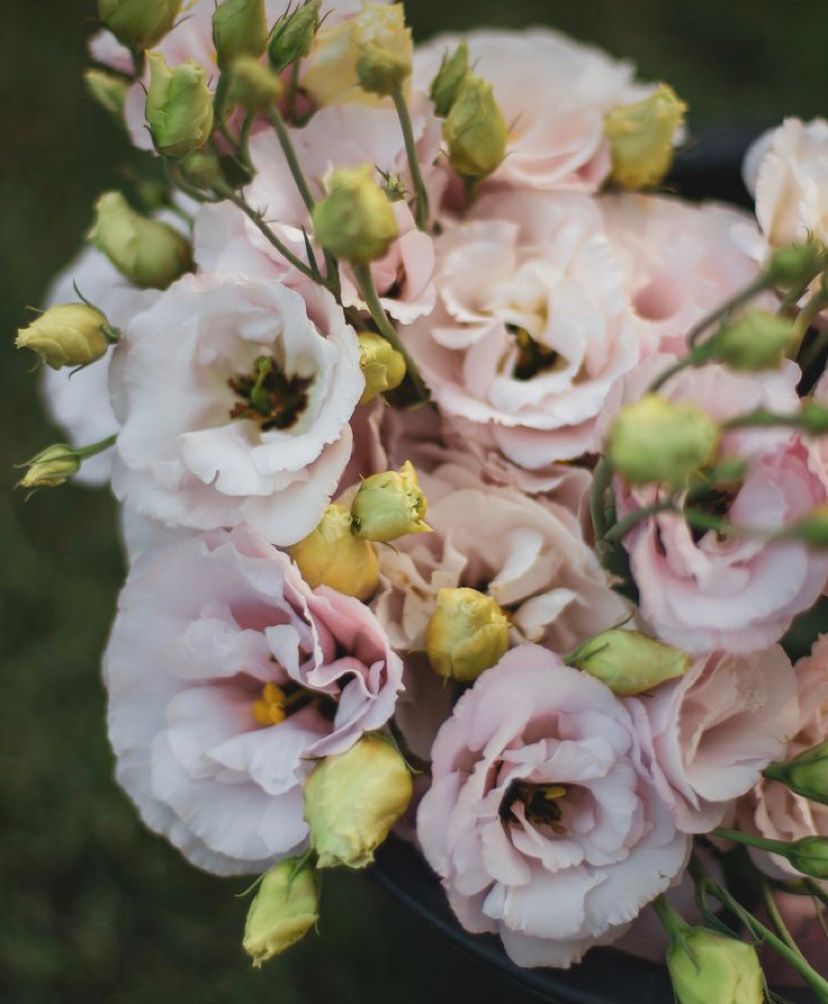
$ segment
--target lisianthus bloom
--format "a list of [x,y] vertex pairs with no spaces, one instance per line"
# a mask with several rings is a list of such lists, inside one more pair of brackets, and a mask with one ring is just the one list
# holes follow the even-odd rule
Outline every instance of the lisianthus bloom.
[[[607,179],[611,167],[609,145],[604,133],[604,115],[611,108],[641,99],[648,89],[634,83],[634,67],[628,62],[616,61],[598,49],[577,42],[551,30],[538,28],[524,32],[477,31],[464,36],[469,45],[469,63],[481,77],[493,84],[494,94],[511,133],[506,158],[492,179],[522,188],[594,191]],[[426,92],[440,67],[443,56],[457,47],[460,37],[441,35],[415,51],[414,86]]]
[[113,363],[113,403],[123,424],[113,468],[113,488],[117,496],[143,514],[167,524],[206,530],[247,522],[274,543],[288,546],[303,538],[316,527],[350,457],[352,438],[349,423],[364,387],[356,335],[346,324],[332,296],[310,283],[302,295],[276,282],[202,276],[183,278],[126,326]]
[[[761,534],[722,535],[715,531],[694,530],[679,513],[661,512],[640,522],[624,538],[634,580],[639,588],[641,613],[661,639],[694,653],[722,649],[741,654],[764,648],[781,638],[796,615],[813,605],[828,579],[828,556],[795,539],[768,539],[766,531],[781,532],[826,501],[826,488],[814,469],[813,444],[790,429],[728,430],[721,440],[719,456],[744,460],[747,468],[740,481],[717,491],[713,501],[716,513],[737,526],[761,529]],[[780,413],[798,411],[797,385],[800,370],[790,362],[782,370],[759,375],[738,375],[714,364],[674,378],[661,392],[672,401],[692,404],[720,422],[762,407]],[[660,490],[656,485],[633,489],[617,479],[616,490],[619,518],[658,499]],[[652,369],[664,369],[663,357]],[[642,369],[635,381],[648,379]],[[705,506],[704,495],[692,504]]]
[[[828,491],[828,436],[824,435],[815,439],[813,452],[815,460],[815,465]],[[813,399],[824,407],[828,407],[828,369],[819,380],[813,390]]]
[[793,666],[781,647],[775,645],[746,657],[719,653],[698,657],[684,676],[627,702],[636,724],[644,762],[663,800],[670,806],[679,829],[688,833],[705,833],[720,825],[735,799],[746,793],[758,780],[763,769],[781,756],[796,727],[799,711]]
[[434,743],[432,762],[433,783],[418,809],[418,836],[427,859],[441,877],[455,914],[470,932],[498,932],[510,957],[519,965],[568,967],[579,960],[591,946],[616,940],[645,905],[671,885],[686,865],[690,840],[676,829],[668,809],[636,761],[634,727],[625,705],[597,680],[564,665],[558,656],[539,646],[525,645],[512,650],[461,697]]
[[443,414],[480,426],[484,436],[492,436],[507,460],[532,471],[597,450],[596,420],[615,381],[636,366],[642,354],[639,323],[632,311],[620,262],[613,253],[594,202],[581,195],[536,193],[493,193],[480,199],[469,222],[449,227],[437,241],[437,285],[439,300],[435,313],[405,330],[406,343]]
[[167,836],[195,865],[223,875],[261,871],[275,860],[306,845],[307,832],[302,809],[302,785],[316,758],[347,751],[365,731],[378,729],[391,716],[401,681],[401,661],[389,648],[384,631],[365,605],[326,588],[311,591],[287,556],[242,527],[234,531],[193,536],[145,555],[132,565],[104,660],[110,740],[117,758],[117,777],[135,803],[148,827]]
[[[828,806],[795,794],[780,781],[762,778],[739,804],[737,817],[740,828],[768,839],[791,841],[813,836],[828,838]],[[825,740],[828,733],[828,635],[820,635],[808,656],[798,661],[795,668],[799,699],[799,717],[787,748],[777,759],[781,761],[788,761]],[[788,879],[801,876],[785,858],[751,848],[751,856],[763,871],[775,878]]]
[[758,277],[760,269],[753,252],[761,238],[752,217],[741,210],[718,203],[693,204],[671,197],[631,194],[603,197],[600,203],[610,237],[618,249],[623,262],[635,311],[643,321],[646,335],[661,350],[681,356],[687,351],[686,336],[694,324]]

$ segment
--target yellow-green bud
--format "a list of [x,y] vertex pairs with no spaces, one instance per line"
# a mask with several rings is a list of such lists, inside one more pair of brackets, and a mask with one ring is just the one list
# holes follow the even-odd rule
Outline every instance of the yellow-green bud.
[[341,169],[333,171],[326,180],[327,195],[314,208],[312,216],[314,231],[320,245],[337,257],[358,265],[367,264],[384,256],[398,233],[396,219],[389,198],[375,180],[373,167],[366,165],[353,169]]
[[352,533],[350,512],[344,506],[332,504],[327,509],[320,523],[313,532],[290,549],[290,554],[308,584],[313,588],[324,585],[365,602],[373,596],[379,583],[379,563],[373,548],[368,541],[359,539]]
[[89,69],[84,72],[84,80],[89,94],[98,104],[120,124],[124,125],[124,108],[126,97],[130,84],[125,78],[99,69]]
[[467,41],[462,41],[452,54],[444,53],[439,71],[431,84],[430,95],[437,115],[444,118],[448,115],[452,107],[469,71],[469,53]]
[[359,404],[366,404],[381,394],[394,390],[402,383],[406,375],[406,363],[401,353],[394,349],[388,341],[378,334],[371,332],[359,333],[360,366],[365,380],[365,388]]
[[712,418],[694,406],[675,404],[654,394],[649,394],[639,401],[622,409],[612,426],[607,445],[607,455],[613,466],[626,481],[635,485],[662,482],[677,488],[682,486],[688,477],[714,461],[721,437],[720,428]]
[[238,59],[245,56],[257,58],[263,53],[267,44],[269,36],[264,0],[222,0],[213,13],[212,30],[218,65],[224,71]]
[[503,162],[506,152],[508,137],[506,124],[502,113],[494,97],[492,85],[472,72],[467,72],[443,125],[443,136],[448,148],[449,161],[459,174],[473,180],[480,180],[492,174]]
[[795,793],[815,802],[828,805],[828,739],[818,745],[807,750],[786,763],[773,763],[763,772],[766,777],[780,781]]
[[804,838],[789,845],[786,856],[790,864],[798,871],[807,876],[820,880],[828,880],[828,839],[816,836]]
[[287,857],[265,873],[247,915],[243,941],[244,950],[252,957],[254,967],[259,968],[263,963],[280,954],[302,939],[318,922],[318,887],[312,867],[302,865],[302,859]]
[[610,144],[612,167],[611,179],[627,190],[657,186],[672,167],[675,134],[684,121],[687,106],[667,84],[662,83],[650,96],[639,102],[616,107],[605,115],[604,130]]
[[311,845],[318,854],[318,868],[342,866],[361,869],[373,861],[374,851],[386,838],[390,830],[406,811],[413,792],[411,774],[398,750],[382,736],[368,733],[345,753],[328,757],[315,767],[304,787],[305,818],[310,828]]
[[181,174],[187,183],[201,189],[211,190],[220,188],[227,183],[219,157],[212,153],[202,152],[192,154],[182,160],[178,166]]
[[278,101],[285,89],[280,77],[256,58],[247,56],[235,61],[230,72],[230,85],[228,98],[231,103],[241,105],[245,110],[254,114],[263,111],[272,106]]
[[768,273],[774,285],[782,287],[799,288],[808,284],[828,263],[825,247],[814,239],[806,242],[787,246],[774,251],[768,264]]
[[722,328],[719,332],[700,347],[700,354],[706,358],[716,358],[735,371],[752,372],[778,368],[782,363],[788,350],[798,337],[794,320],[757,308],[751,308]]
[[755,948],[747,943],[704,928],[692,928],[672,943],[667,953],[667,966],[679,1004],[761,1004],[765,999],[763,974]]
[[425,639],[426,652],[432,669],[439,675],[463,683],[471,683],[483,672],[497,663],[507,650],[509,641],[509,623],[506,615],[494,599],[474,589],[462,587],[440,589],[437,595],[436,606],[426,628]]
[[381,96],[390,95],[400,90],[412,71],[412,58],[410,53],[399,54],[375,44],[368,44],[357,61],[357,77],[360,85],[365,91]]
[[182,0],[98,0],[99,17],[106,28],[113,33],[122,44],[131,49],[145,50],[154,46],[171,30],[182,5]]
[[202,149],[210,138],[214,122],[213,99],[208,86],[204,67],[192,60],[181,63],[171,69],[160,52],[152,52],[147,56],[151,74],[146,105],[146,116],[155,147],[161,154],[174,158],[182,158]]
[[169,225],[147,218],[131,208],[122,194],[110,191],[101,196],[96,204],[96,218],[88,236],[92,243],[107,256],[123,275],[136,285],[147,288],[165,289],[174,281],[193,267],[192,252],[188,241]]
[[31,489],[62,486],[80,470],[82,461],[75,449],[67,444],[56,444],[47,448],[33,458],[27,465],[27,471],[19,483],[19,487]]
[[16,347],[34,350],[48,366],[56,370],[66,366],[76,367],[90,364],[101,358],[117,335],[103,314],[88,304],[68,304],[53,306],[25,328],[17,330]]
[[416,472],[411,462],[407,460],[398,471],[388,471],[376,474],[364,479],[353,501],[351,509],[353,531],[358,538],[377,542],[389,542],[407,534],[430,532],[431,528],[424,522],[427,511],[427,500],[421,489]]
[[626,696],[642,693],[668,680],[683,676],[691,662],[690,655],[636,631],[619,629],[611,629],[596,636],[582,645],[574,652],[569,661],[573,665],[601,681],[617,695]]
[[275,72],[279,73],[292,64],[308,55],[319,27],[319,16],[320,4],[319,0],[307,0],[295,10],[282,18],[276,25],[272,33],[268,53],[271,66]]
[[828,505],[824,505],[814,509],[805,517],[797,522],[790,531],[790,535],[803,541],[810,546],[816,549],[823,549],[828,548]]

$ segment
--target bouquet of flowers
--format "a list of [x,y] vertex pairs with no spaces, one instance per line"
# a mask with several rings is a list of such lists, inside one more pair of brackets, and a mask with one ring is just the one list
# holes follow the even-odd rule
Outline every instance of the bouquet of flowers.
[[[166,836],[194,865],[220,875],[257,875],[242,943],[257,966],[302,938],[319,919],[319,874],[332,867],[364,868],[391,831],[421,848],[466,930],[497,933],[517,965],[567,967],[655,915],[664,926],[667,963],[679,1001],[754,1004],[766,993],[758,949],[776,954],[828,1002],[828,984],[802,953],[828,900],[828,643],[825,593],[828,575],[828,237],[828,122],[789,120],[753,145],[743,169],[757,212],[683,201],[663,186],[684,131],[685,105],[668,85],[638,83],[631,66],[548,30],[479,31],[414,47],[402,4],[340,0],[101,0],[87,85],[139,148],[142,175],[98,199],[87,246],[55,283],[47,308],[16,340],[42,357],[45,403],[68,437],[28,462],[23,487],[108,482],[119,502],[130,567],[103,664],[117,776],[149,828]],[[731,880],[733,862],[750,875],[746,900]]]

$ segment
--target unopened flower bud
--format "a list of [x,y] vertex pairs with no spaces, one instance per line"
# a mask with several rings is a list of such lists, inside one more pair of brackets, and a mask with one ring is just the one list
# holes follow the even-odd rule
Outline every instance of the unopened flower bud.
[[106,28],[125,46],[131,49],[145,50],[154,46],[171,30],[182,5],[182,0],[98,0],[99,17]]
[[96,204],[96,218],[88,237],[98,249],[103,252],[125,277],[140,287],[165,289],[180,276],[191,270],[193,265],[190,245],[184,237],[167,224],[145,217],[131,208],[121,193],[111,191],[101,196]]
[[369,541],[358,539],[351,531],[351,514],[345,506],[332,504],[326,510],[321,522],[313,532],[290,549],[290,554],[308,584],[313,588],[324,585],[365,602],[373,596],[379,583],[379,562]]
[[275,104],[284,92],[284,85],[280,77],[257,59],[250,57],[243,57],[235,61],[230,72],[230,85],[228,98],[231,103],[241,105],[245,110],[254,114],[265,110]]
[[508,134],[504,117],[494,97],[492,85],[470,71],[463,81],[443,125],[443,136],[447,145],[449,160],[459,174],[474,181],[488,177],[501,165],[506,153]]
[[181,63],[171,69],[160,52],[152,52],[147,56],[151,74],[146,105],[146,116],[155,147],[161,154],[174,158],[182,158],[203,148],[211,136],[214,120],[213,99],[208,86],[204,67],[192,60]]
[[795,321],[758,308],[751,308],[725,326],[715,335],[700,347],[700,354],[706,358],[715,358],[734,370],[745,372],[756,372],[780,367],[788,350],[794,343],[797,337]]
[[814,836],[801,839],[789,845],[786,857],[793,868],[805,875],[818,880],[828,880],[828,838]]
[[795,793],[815,802],[828,805],[828,740],[805,751],[786,763],[773,763],[763,772],[766,777],[780,781]]
[[129,86],[129,82],[123,77],[98,69],[89,69],[84,72],[84,80],[89,94],[100,106],[120,124],[124,125],[124,107]]
[[405,80],[412,74],[412,59],[409,53],[400,55],[374,44],[368,44],[357,61],[357,77],[360,85],[365,91],[381,96],[388,96],[400,90]]
[[373,861],[374,851],[386,838],[391,828],[406,811],[413,792],[411,774],[398,750],[382,736],[368,733],[345,753],[328,757],[316,766],[305,784],[304,793],[305,818],[309,825],[311,845],[318,854],[318,868],[341,866],[363,868]]
[[394,390],[403,382],[406,374],[406,365],[404,357],[383,337],[372,332],[359,333],[360,366],[365,380],[365,388],[359,403],[366,404],[381,394]]
[[272,867],[265,873],[247,915],[243,943],[244,950],[252,957],[254,967],[258,968],[265,962],[282,953],[302,939],[318,922],[318,887],[313,869],[297,858],[287,858]]
[[814,509],[807,515],[796,523],[789,532],[791,536],[804,542],[815,549],[823,549],[828,548],[828,505],[823,505]]
[[452,54],[444,53],[439,71],[431,84],[430,95],[437,115],[444,118],[449,114],[461,87],[469,71],[469,53],[467,41],[462,41]]
[[436,606],[426,628],[425,639],[426,652],[432,669],[439,675],[463,683],[471,683],[483,672],[497,663],[507,650],[509,639],[509,622],[503,611],[494,599],[474,589],[462,587],[440,589],[437,595]]
[[682,676],[688,670],[691,660],[688,654],[636,631],[619,629],[611,629],[596,636],[579,647],[568,662],[602,682],[618,696],[627,696],[642,693],[668,680]]
[[675,993],[679,1004],[762,1004],[765,998],[763,974],[756,950],[753,946],[743,941],[703,928],[692,928],[672,943],[667,953],[667,965]]
[[190,155],[182,160],[178,165],[181,174],[187,183],[198,188],[208,190],[219,189],[227,183],[220,159],[215,154],[202,151]]
[[223,0],[217,6],[213,15],[212,30],[218,65],[221,70],[225,70],[241,57],[259,57],[264,51],[268,41],[268,28],[264,0]]
[[41,315],[26,328],[19,329],[16,340],[16,347],[32,349],[53,369],[58,370],[65,366],[78,367],[90,364],[101,358],[117,335],[103,314],[93,307],[79,303],[54,306]]
[[687,107],[667,84],[661,83],[653,93],[642,101],[614,108],[605,115],[604,130],[610,144],[612,167],[612,180],[626,189],[637,189],[657,186],[671,169],[676,132],[683,123]]
[[639,401],[622,409],[612,426],[607,445],[607,454],[613,466],[626,481],[634,485],[663,482],[673,487],[681,487],[689,476],[713,461],[718,448],[721,435],[720,428],[712,418],[694,406],[675,404],[654,394],[649,394]]
[[17,486],[29,489],[60,487],[80,470],[82,461],[75,449],[67,444],[55,444],[45,449],[28,462],[26,472]]
[[308,55],[319,27],[319,14],[320,4],[319,0],[306,0],[300,6],[280,19],[273,30],[268,52],[271,66],[276,73],[280,73],[289,66]]
[[333,171],[326,180],[327,195],[314,208],[312,216],[314,231],[319,244],[335,256],[357,265],[367,264],[384,256],[398,233],[395,215],[387,196],[374,179],[374,170],[369,164],[355,169],[341,169]]
[[787,246],[774,251],[767,266],[768,273],[774,285],[783,288],[800,288],[806,286],[828,263],[827,251],[818,241],[811,240]]
[[363,481],[353,501],[351,509],[353,532],[360,538],[377,542],[390,542],[406,534],[430,532],[431,528],[424,522],[427,510],[427,500],[420,486],[416,472],[411,462],[407,460],[398,471],[387,471],[370,476]]
[[808,434],[814,436],[828,435],[828,407],[812,399],[805,399],[802,404],[799,416],[800,427]]

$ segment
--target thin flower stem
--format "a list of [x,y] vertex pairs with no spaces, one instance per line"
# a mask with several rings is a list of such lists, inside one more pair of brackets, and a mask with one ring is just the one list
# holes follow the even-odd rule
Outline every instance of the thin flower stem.
[[648,393],[657,393],[674,376],[688,367],[694,366],[696,362],[695,358],[691,353],[671,365],[652,381],[648,388]]
[[756,428],[781,426],[790,427],[799,427],[801,423],[800,415],[796,413],[786,415],[775,413],[763,408],[759,408],[753,411],[738,415],[721,423],[723,429]]
[[74,451],[78,459],[84,460],[95,456],[107,450],[117,442],[118,435],[116,434],[100,441],[83,447],[76,448]]
[[783,920],[769,884],[764,881],[762,890],[765,907],[772,922],[779,936],[790,949],[806,961],[804,956]]
[[746,834],[741,831],[720,827],[713,831],[714,835],[722,839],[763,850],[772,853],[786,855],[790,845],[783,841],[774,840],[750,834]]
[[764,272],[755,280],[724,303],[701,319],[690,331],[687,336],[687,346],[692,349],[707,329],[717,322],[772,286],[772,280],[768,273]]
[[678,939],[685,933],[690,930],[690,926],[672,906],[662,892],[651,904],[661,924],[672,940]]
[[670,512],[679,513],[680,511],[672,499],[668,499],[637,509],[630,513],[604,534],[603,539],[606,543],[614,543],[619,541],[639,523],[653,515],[663,512]]
[[606,495],[612,484],[613,472],[612,466],[606,457],[602,457],[597,464],[593,473],[593,479],[590,497],[590,511],[596,543],[602,541],[605,537],[609,529],[606,518],[605,509]]
[[415,219],[418,229],[423,231],[427,230],[429,222],[429,202],[428,193],[423,179],[418,160],[416,146],[410,114],[402,89],[398,88],[391,94],[402,129],[406,152],[415,192]]

